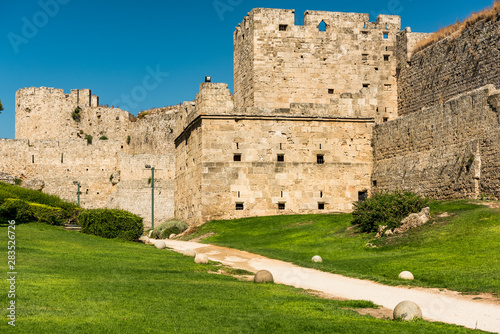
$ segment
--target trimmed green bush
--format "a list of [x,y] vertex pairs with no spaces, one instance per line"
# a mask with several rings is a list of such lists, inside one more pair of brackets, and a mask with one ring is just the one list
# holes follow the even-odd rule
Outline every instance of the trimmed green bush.
[[51,225],[55,225],[59,226],[64,224],[65,220],[65,215],[64,211],[60,208],[52,207],[46,205],[35,203],[30,203],[30,209],[33,216],[38,222],[46,223]]
[[30,203],[20,199],[10,198],[5,200],[3,204],[0,207],[0,219],[1,223],[5,223],[10,220],[15,220],[17,224],[27,223],[35,221],[52,225],[63,225],[65,220],[65,213],[61,208],[51,207],[46,205],[35,203]]
[[5,201],[5,200],[13,198],[18,198],[18,196],[2,189],[0,189],[0,205],[4,203]]
[[81,213],[78,218],[79,223],[82,229],[81,230],[83,233],[95,235],[107,238],[119,238],[127,240],[137,240],[142,234],[144,229],[143,218],[126,211],[106,209],[96,209],[92,210],[87,210]]
[[[28,189],[4,183],[0,182],[0,192],[6,192],[12,195],[6,198],[21,198],[27,202],[43,204],[52,207],[56,207],[60,208],[64,210],[66,216],[72,216],[74,212],[78,207],[76,204],[66,202],[61,199],[57,196],[46,194],[42,192]],[[0,193],[0,203],[1,201],[1,195]]]
[[389,229],[400,227],[402,219],[412,213],[418,213],[424,208],[429,205],[429,200],[409,192],[395,192],[393,193],[377,193],[366,200],[354,203],[355,209],[353,213],[352,225],[359,225],[361,231],[368,233],[377,231],[379,227],[387,225]]
[[6,199],[4,203],[0,207],[0,218],[2,223],[6,223],[7,221],[14,220],[16,221],[16,224],[28,223],[34,221],[34,216],[33,218],[32,212],[28,203],[23,200],[19,199]]
[[158,238],[163,239],[167,239],[172,234],[177,234],[181,233],[186,230],[189,226],[189,225],[184,222],[176,220],[172,220],[160,224],[154,229],[151,235],[151,237],[156,239]]

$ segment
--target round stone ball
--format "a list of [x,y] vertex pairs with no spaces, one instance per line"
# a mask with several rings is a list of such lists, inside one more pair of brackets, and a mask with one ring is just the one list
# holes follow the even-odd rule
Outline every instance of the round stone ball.
[[205,254],[196,254],[194,260],[195,263],[200,264],[207,264],[209,263],[209,259],[207,255]]
[[169,237],[169,239],[174,239],[176,236],[176,234],[171,234]]
[[273,283],[274,281],[273,276],[270,271],[265,270],[261,270],[257,272],[254,277],[254,282],[257,283]]
[[405,280],[414,280],[414,277],[412,273],[408,271],[404,271],[399,274],[399,278]]
[[422,312],[419,306],[415,303],[411,301],[403,301],[397,305],[393,312],[393,318],[395,319],[399,319],[403,321],[411,321],[415,319],[421,319],[422,317]]
[[196,252],[192,249],[187,249],[183,251],[183,255],[186,256],[190,257],[194,257],[196,256]]
[[166,247],[166,245],[164,241],[162,240],[158,240],[156,241],[155,242],[155,247],[159,249],[165,249]]
[[317,255],[313,257],[312,256],[312,261],[315,262],[319,263],[323,262],[323,258],[322,260],[321,256]]

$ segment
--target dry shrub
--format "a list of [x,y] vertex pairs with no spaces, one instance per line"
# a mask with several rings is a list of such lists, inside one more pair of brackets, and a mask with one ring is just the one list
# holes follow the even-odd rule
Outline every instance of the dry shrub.
[[418,52],[430,46],[451,35],[461,35],[465,29],[473,25],[479,21],[483,20],[487,21],[496,20],[500,14],[500,0],[496,0],[491,6],[479,12],[473,13],[472,12],[471,16],[464,20],[463,21],[457,20],[455,24],[442,28],[428,37],[428,38],[422,40],[415,45],[414,49],[414,53]]

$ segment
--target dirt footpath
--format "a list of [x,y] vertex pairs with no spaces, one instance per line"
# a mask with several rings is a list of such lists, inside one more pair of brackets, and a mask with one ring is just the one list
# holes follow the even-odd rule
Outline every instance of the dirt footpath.
[[172,240],[164,240],[167,246],[178,252],[182,252],[187,249],[192,249],[199,253],[207,254],[209,259],[238,269],[242,269],[252,272],[265,269],[272,273],[276,283],[290,285],[298,288],[315,290],[335,298],[361,300],[368,300],[391,310],[401,301],[410,300],[418,304],[422,310],[423,316],[427,320],[443,322],[496,333],[500,333],[500,300],[496,298],[486,295],[477,300],[478,296],[463,296],[456,292],[433,289],[397,287],[387,286],[370,281],[351,278],[307,268],[303,268],[289,263],[234,249],[191,242]]

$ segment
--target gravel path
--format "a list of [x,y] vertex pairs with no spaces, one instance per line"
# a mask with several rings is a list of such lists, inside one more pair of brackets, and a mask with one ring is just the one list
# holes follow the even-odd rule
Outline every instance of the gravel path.
[[164,240],[167,246],[178,252],[182,252],[187,249],[192,249],[199,253],[207,254],[210,260],[222,263],[238,269],[242,269],[254,272],[264,269],[268,270],[273,274],[275,282],[293,286],[299,288],[316,290],[338,298],[362,300],[368,300],[392,310],[401,301],[410,300],[418,304],[422,310],[424,319],[438,321],[496,333],[500,333],[500,303],[498,299],[492,298],[488,301],[474,300],[469,296],[462,296],[455,292],[443,291],[436,289],[408,288],[387,286],[370,281],[351,278],[307,268],[303,268],[289,263],[234,249],[198,243],[173,240]]

